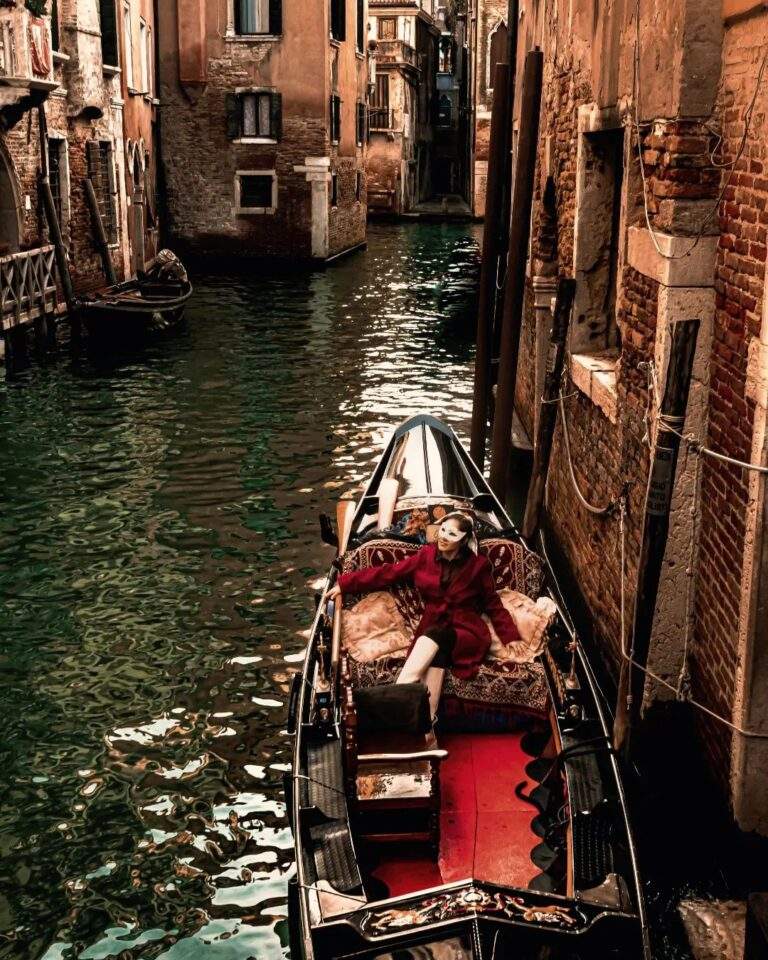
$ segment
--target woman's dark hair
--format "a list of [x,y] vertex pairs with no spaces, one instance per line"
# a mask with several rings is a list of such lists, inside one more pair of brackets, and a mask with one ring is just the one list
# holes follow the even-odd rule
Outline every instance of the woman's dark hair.
[[466,535],[461,542],[458,553],[462,557],[472,552],[469,546],[469,539],[475,528],[474,522],[471,516],[463,512],[456,511],[448,514],[440,519],[440,523],[450,520],[455,521],[460,530]]

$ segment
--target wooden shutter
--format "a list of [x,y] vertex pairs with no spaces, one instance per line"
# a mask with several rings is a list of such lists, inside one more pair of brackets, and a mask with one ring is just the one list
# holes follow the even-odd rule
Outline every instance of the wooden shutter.
[[86,149],[88,176],[94,183],[98,195],[100,187],[99,150],[99,146],[98,141],[91,140],[86,143]]
[[277,35],[282,34],[282,0],[269,0],[269,28],[270,34]]
[[279,141],[282,136],[282,94],[278,92],[271,93],[271,111],[270,115],[271,123],[271,137]]
[[235,93],[227,92],[225,98],[225,110],[227,138],[231,140],[238,139],[240,135],[241,123],[241,107],[239,98]]

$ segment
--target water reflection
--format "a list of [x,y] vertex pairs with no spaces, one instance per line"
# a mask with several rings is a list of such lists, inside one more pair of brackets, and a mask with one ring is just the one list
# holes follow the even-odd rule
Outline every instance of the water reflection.
[[285,888],[294,866],[280,786],[290,758],[283,709],[311,615],[311,586],[330,558],[316,535],[316,515],[366,478],[392,425],[425,408],[465,430],[470,412],[470,338],[465,320],[478,247],[471,227],[410,225],[373,228],[369,250],[324,273],[263,279],[212,278],[200,284],[184,330],[116,360],[93,357],[33,368],[0,388],[4,427],[0,436],[0,588],[4,597],[0,634],[3,695],[0,704],[0,957],[93,958],[283,957],[287,953]]

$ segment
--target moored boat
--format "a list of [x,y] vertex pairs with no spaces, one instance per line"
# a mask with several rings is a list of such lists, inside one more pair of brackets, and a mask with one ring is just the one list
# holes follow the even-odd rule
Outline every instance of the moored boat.
[[[600,960],[650,957],[644,904],[623,788],[594,674],[559,599],[549,568],[524,542],[451,429],[429,415],[412,418],[395,431],[358,504],[343,503],[338,516],[338,556],[328,576],[326,592],[339,574],[400,559],[417,550],[442,516],[455,509],[471,510],[477,520],[480,549],[491,561],[496,588],[526,611],[546,612],[547,625],[533,656],[509,657],[496,645],[473,678],[447,676],[436,731],[386,732],[366,722],[363,689],[395,680],[405,653],[352,642],[351,619],[322,593],[301,673],[294,679],[288,725],[295,738],[293,768],[286,780],[286,797],[296,848],[296,875],[291,883],[289,909],[292,959],[449,960]],[[391,590],[392,612],[413,629],[420,615],[420,597],[407,586]],[[346,611],[359,598],[343,596]],[[326,520],[323,536],[335,539]]]
[[193,287],[182,264],[170,250],[163,250],[158,255],[148,273],[78,298],[78,311],[92,337],[132,336],[167,328],[180,320],[187,302],[193,294]]

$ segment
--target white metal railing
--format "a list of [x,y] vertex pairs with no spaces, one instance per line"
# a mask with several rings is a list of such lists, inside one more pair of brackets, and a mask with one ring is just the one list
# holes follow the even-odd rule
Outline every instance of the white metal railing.
[[53,244],[0,258],[0,321],[2,329],[6,330],[54,311],[57,305],[55,253]]

